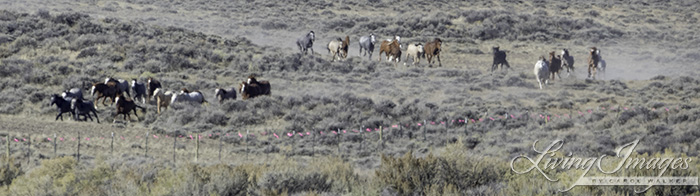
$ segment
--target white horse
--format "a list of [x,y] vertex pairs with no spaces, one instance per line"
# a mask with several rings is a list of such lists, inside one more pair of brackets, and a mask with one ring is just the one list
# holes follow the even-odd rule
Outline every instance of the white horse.
[[333,54],[332,61],[336,61],[336,56],[339,61],[342,55],[341,52],[341,50],[343,43],[342,44],[342,39],[338,38],[335,40],[333,40],[329,42],[327,48],[330,54],[331,52],[332,56]]
[[159,115],[161,112],[161,108],[167,108],[169,105],[172,98],[172,95],[175,94],[171,91],[166,91],[161,88],[156,88],[153,93],[153,98],[156,99],[157,108]]
[[[423,43],[417,43],[413,44],[409,44],[406,51],[406,59],[410,59],[409,58],[411,55],[413,57],[413,61],[412,65],[415,65],[416,63],[420,63],[420,59],[424,54],[424,48],[422,44]],[[404,65],[406,65],[406,62],[404,62]]]
[[534,73],[537,80],[539,84],[540,89],[543,89],[542,85],[543,79],[546,86],[548,84],[549,68],[547,62],[543,56],[542,55],[536,64],[535,63],[534,69]]
[[204,97],[202,93],[197,91],[193,92],[187,92],[181,91],[180,93],[174,94],[172,96],[171,100],[171,104],[175,103],[176,102],[187,102],[204,103],[208,102],[204,99]]
[[596,49],[596,55],[597,55],[599,59],[597,67],[597,71],[600,71],[597,73],[602,73],[602,76],[604,80],[605,78],[605,73],[607,64],[606,63],[603,59],[601,55],[600,49]]

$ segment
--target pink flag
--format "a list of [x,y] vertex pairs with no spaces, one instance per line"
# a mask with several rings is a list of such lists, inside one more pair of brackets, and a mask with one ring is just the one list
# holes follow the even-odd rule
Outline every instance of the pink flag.
[[550,121],[550,116],[545,116],[547,117],[547,121]]
[[273,133],[274,136],[278,139],[279,139],[279,136],[275,133]]
[[292,137],[294,135],[291,133],[287,133],[288,137]]
[[435,125],[435,122],[431,121],[430,125],[431,123],[431,125]]
[[668,112],[670,110],[667,108],[664,109]]
[[322,136],[324,134],[321,130],[320,133]]
[[588,113],[592,113],[592,110],[588,110]]
[[628,110],[628,107],[624,107],[624,110]]
[[297,133],[301,136],[303,136],[303,133]]
[[369,128],[366,129],[367,132],[371,132],[371,129]]
[[195,138],[191,135],[188,136],[193,140]]
[[480,118],[479,121],[482,122],[483,122],[483,118]]
[[333,134],[338,134],[336,131],[332,131]]
[[495,119],[493,117],[489,117],[490,119],[490,120],[494,121]]
[[[152,136],[157,139],[158,137],[155,135]],[[167,135],[166,134],[166,136],[167,136]]]
[[422,126],[422,124],[421,123],[417,123],[418,126]]
[[306,135],[310,135],[310,132],[306,132]]
[[243,138],[242,134],[239,132],[238,135],[240,138]]
[[474,124],[476,122],[475,119],[471,119],[471,120]]
[[346,130],[343,130],[343,133],[346,133]]
[[454,120],[450,121],[453,123],[456,121]]
[[65,140],[61,137],[60,140],[61,141]]
[[87,138],[85,139],[89,141],[91,139]]
[[512,119],[515,119],[515,116],[512,114],[510,115]]
[[15,138],[14,139],[15,142],[19,142],[19,140]]
[[441,121],[441,124],[445,124],[445,122],[443,121]]
[[397,125],[392,125],[392,128],[397,128],[399,126]]
[[212,134],[209,134],[209,137],[212,137]]
[[540,118],[544,118],[545,117],[541,114],[539,114]]
[[27,141],[26,138],[21,139],[24,141]]
[[48,141],[51,141],[51,138],[47,138]]

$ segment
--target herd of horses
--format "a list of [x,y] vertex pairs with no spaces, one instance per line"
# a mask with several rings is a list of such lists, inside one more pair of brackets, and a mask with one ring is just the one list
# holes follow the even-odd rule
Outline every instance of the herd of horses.
[[[74,120],[83,121],[89,119],[93,121],[93,114],[99,124],[99,118],[97,114],[97,108],[99,100],[102,99],[101,105],[107,106],[106,100],[110,98],[111,104],[116,109],[113,116],[115,123],[118,116],[122,115],[124,121],[131,121],[131,112],[138,118],[137,110],[141,109],[144,114],[147,108],[139,105],[136,101],[141,100],[141,104],[149,104],[151,99],[155,99],[158,115],[170,105],[177,102],[183,102],[199,104],[209,103],[205,100],[203,92],[197,91],[193,91],[183,88],[178,92],[170,90],[165,90],[159,81],[151,77],[147,79],[146,83],[138,82],[137,79],[132,79],[131,85],[125,80],[108,77],[104,82],[95,83],[88,89],[94,100],[86,100],[83,94],[83,89],[79,88],[72,88],[61,93],[61,95],[55,94],[51,95],[49,107],[55,105],[58,110],[55,120],[61,119],[63,122],[63,114],[68,112]],[[258,96],[271,94],[271,86],[269,81],[258,81],[252,74],[247,80],[240,83],[238,90],[243,100],[253,98]],[[237,91],[234,87],[228,90],[221,88],[216,88],[214,92],[221,105],[226,100],[237,99]]]
[[[557,54],[553,51],[549,53],[549,59],[541,56],[536,63],[534,72],[541,89],[543,88],[542,83],[548,84],[550,76],[553,81],[557,75],[561,79],[560,72],[565,69],[569,76],[574,70],[574,58],[570,54],[568,49],[562,49],[561,54]],[[432,58],[437,58],[438,66],[441,66],[440,55],[442,40],[439,38],[434,38],[434,40],[424,43],[412,43],[407,45],[405,58],[413,57],[413,65],[420,62],[420,58],[426,58],[431,68],[433,63]],[[382,54],[385,54],[387,62],[396,62],[394,65],[400,61],[402,53],[402,47],[399,36],[396,36],[392,39],[383,40],[380,45],[378,61],[381,61]],[[588,63],[588,78],[596,78],[597,72],[602,73],[604,78],[606,64],[600,54],[600,50],[595,47],[590,48]],[[350,44],[350,39],[347,35],[345,39],[337,38],[329,42],[327,46],[328,51],[332,54],[332,61],[343,58],[347,58],[348,48]],[[374,46],[377,41],[375,35],[371,33],[369,35],[360,37],[359,42],[359,55],[365,56],[369,55],[368,59],[371,60]],[[506,58],[507,54],[498,47],[492,47],[493,59],[493,63],[491,67],[492,72],[496,70],[500,64],[502,68],[510,69],[511,67]],[[297,39],[297,44],[302,54],[307,54],[307,50],[312,49],[315,38],[315,33],[312,31]]]
[[[138,119],[137,108],[146,113],[146,108],[136,103],[140,98],[141,104],[150,103],[153,98],[159,114],[170,105],[177,102],[187,102],[199,104],[207,103],[202,92],[198,91],[193,91],[183,88],[178,92],[170,90],[165,90],[159,81],[150,77],[144,83],[132,78],[130,85],[126,80],[109,77],[103,82],[94,83],[89,89],[94,101],[84,99],[82,88],[74,88],[64,91],[60,96],[54,93],[51,97],[50,106],[56,105],[58,113],[54,120],[63,119],[63,113],[70,113],[73,119],[85,121],[88,119],[93,120],[92,115],[99,121],[96,108],[100,99],[102,99],[102,106],[108,106],[105,102],[109,97],[111,105],[115,106],[114,119],[121,115],[125,121],[130,121],[132,112]],[[553,51],[549,53],[549,59],[541,55],[534,68],[534,73],[541,89],[557,76],[561,79],[560,71],[565,69],[569,75],[574,69],[574,59],[567,49],[562,49],[561,54],[557,54]],[[258,81],[252,74],[247,80],[240,83],[238,89],[215,88],[214,93],[220,104],[227,100],[237,98],[236,92],[240,93],[241,99],[245,100],[262,95],[271,95],[271,87],[269,81]],[[440,55],[442,40],[435,37],[431,42],[408,44],[406,51],[406,59],[413,56],[413,64],[420,63],[420,58],[426,58],[431,68],[433,64],[433,58],[437,59],[438,66],[441,66]],[[380,45],[379,58],[384,54],[387,61],[396,63],[400,62],[402,51],[401,39],[398,35],[391,39],[383,40]],[[597,47],[590,47],[588,62],[588,77],[595,79],[597,72],[605,73],[606,65]],[[337,38],[328,43],[327,49],[332,55],[332,61],[347,58],[350,39],[347,35],[345,39]],[[374,45],[377,41],[374,33],[359,38],[360,55],[367,56],[371,61]],[[491,67],[492,73],[500,65],[502,69],[510,69],[506,53],[498,47],[493,47],[493,63]],[[313,54],[313,43],[315,39],[315,33],[311,31],[297,40],[297,44],[302,54],[306,54],[309,49]]]

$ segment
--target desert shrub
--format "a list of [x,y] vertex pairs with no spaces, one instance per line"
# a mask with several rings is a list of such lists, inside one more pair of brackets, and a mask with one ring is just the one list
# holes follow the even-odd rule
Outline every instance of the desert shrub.
[[[445,194],[446,191],[462,191],[493,183],[500,179],[504,172],[505,166],[498,161],[487,159],[478,158],[464,154],[461,149],[459,153],[450,154],[451,158],[445,157],[438,157],[431,154],[424,158],[414,158],[411,151],[399,158],[394,158],[383,155],[380,168],[376,170],[375,175],[380,183],[385,187],[390,187],[395,190],[400,195],[411,195],[416,194],[421,195],[436,194]],[[459,148],[462,144],[458,142],[447,148]]]
[[76,58],[82,58],[89,57],[98,56],[97,48],[95,47],[89,47],[80,51]]
[[12,184],[10,188],[10,192],[15,195],[31,195],[34,193],[41,193],[47,195],[51,195],[68,194],[73,195],[77,194],[81,191],[76,166],[77,166],[76,161],[73,157],[65,157],[63,158],[47,160],[42,161],[41,166],[24,175],[17,178]]
[[18,177],[23,175],[24,173],[21,169],[21,165],[19,161],[18,161],[13,158],[6,157],[2,157],[0,160],[2,160],[0,163],[0,186],[8,186]]
[[0,102],[4,103],[0,106],[0,113],[5,114],[16,114],[20,113],[23,109],[23,100],[22,102],[23,96],[17,96],[22,94],[21,90],[15,89],[5,89],[1,91],[0,90],[1,95],[0,96]]

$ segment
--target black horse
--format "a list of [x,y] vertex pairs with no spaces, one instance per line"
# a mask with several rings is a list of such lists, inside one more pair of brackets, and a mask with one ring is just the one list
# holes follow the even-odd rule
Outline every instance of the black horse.
[[59,112],[56,117],[55,120],[59,120],[59,116],[63,122],[63,118],[61,114],[70,112],[68,113],[74,114],[73,110],[71,110],[71,102],[56,94],[53,94],[51,98],[51,102],[49,106],[53,106],[55,104]]
[[83,116],[85,121],[89,118],[92,122],[93,120],[91,116],[90,113],[91,112],[94,114],[98,124],[99,122],[100,124],[98,115],[95,113],[97,112],[93,103],[93,102],[89,101],[85,101],[81,99],[73,99],[70,104],[70,107],[74,116],[74,119],[78,120],[82,120],[78,117],[81,115]]

